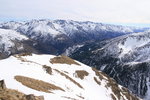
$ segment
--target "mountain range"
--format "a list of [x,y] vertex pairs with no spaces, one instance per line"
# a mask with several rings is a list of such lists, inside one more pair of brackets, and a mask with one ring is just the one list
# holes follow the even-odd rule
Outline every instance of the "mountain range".
[[[81,90],[81,94],[85,94],[83,96],[78,94],[75,96],[75,91],[74,87],[69,87],[70,89],[64,89],[68,85],[64,86],[60,86],[63,84],[56,85],[59,87],[60,91],[54,94],[51,98],[66,99],[79,100],[85,98],[86,100],[90,100],[92,99],[88,94],[92,95],[100,99],[98,94],[105,91],[104,96],[108,100],[120,100],[121,97],[124,100],[138,100],[137,96],[146,100],[149,100],[150,96],[149,95],[150,91],[149,80],[150,79],[149,74],[149,63],[150,59],[149,55],[150,37],[150,28],[142,28],[122,26],[91,22],[88,21],[84,22],[69,20],[31,20],[33,21],[19,22],[15,22],[13,21],[0,24],[0,59],[5,59],[0,61],[0,65],[7,66],[1,74],[9,88],[18,89],[13,87],[20,86],[22,84],[29,88],[37,90],[32,84],[24,83],[24,79],[26,80],[30,80],[33,82],[37,82],[42,81],[42,84],[48,84],[47,80],[43,80],[40,76],[25,76],[29,74],[20,69],[18,70],[18,66],[23,66],[26,62],[25,66],[34,64],[35,66],[39,65],[41,68],[45,69],[48,74],[52,72],[48,70],[54,70],[54,72],[60,74],[60,76],[63,76],[68,79],[75,80],[75,84],[79,84],[79,92],[80,90],[80,84],[76,83],[77,73],[72,72],[73,69],[69,63],[68,69],[55,69],[50,67],[56,65],[50,62],[51,57],[62,59],[60,56],[42,55],[35,55],[38,54],[47,54],[60,55],[62,54],[68,56],[85,64],[90,65],[85,67],[79,75],[82,73],[85,74],[92,75],[93,71],[87,67],[97,68],[93,70],[102,70],[97,73],[101,73],[103,77],[107,77],[107,84],[116,89],[113,94],[114,96],[108,91],[108,87],[103,85],[104,91],[100,88],[96,86],[96,87],[100,89],[91,90],[89,84],[88,87],[85,83],[88,93],[87,95],[85,91]],[[13,74],[8,81],[5,73],[9,68],[9,64],[17,66],[11,69]],[[92,77],[94,77],[94,81],[99,84],[106,79],[99,80],[94,76],[90,76],[90,78],[86,79],[86,83],[93,84],[93,80],[91,81]],[[30,92],[22,89],[19,91],[26,93],[33,93],[36,95],[44,95],[45,98],[50,98],[41,92]],[[136,99],[129,99],[122,91],[120,84],[128,89],[124,89],[128,95],[136,98]],[[56,73],[50,82],[54,83],[61,82],[57,80],[56,76],[59,77]],[[22,56],[18,55],[12,56],[11,55],[18,54],[22,53],[36,53],[29,55]],[[21,68],[32,73],[31,70],[37,69],[35,68],[27,69]],[[20,85],[13,80],[14,77],[16,80],[19,78]],[[18,75],[14,75],[15,71],[13,69],[17,69],[19,73]],[[44,58],[47,63],[41,63],[45,61],[40,60]],[[67,93],[60,92],[61,90],[68,91]],[[96,91],[96,94],[92,94],[90,91]],[[65,96],[70,92],[71,97]],[[45,72],[41,77],[48,77],[43,75],[47,74]],[[11,81],[14,82],[12,87],[10,84]],[[78,66],[76,70],[82,70]],[[59,80],[65,80],[67,79],[61,78]],[[113,82],[108,81],[110,78]],[[130,92],[136,95],[135,97]],[[73,76],[70,78],[67,76]],[[116,91],[119,91],[119,95]],[[23,75],[20,73],[25,73]],[[117,89],[116,85],[119,87]],[[57,97],[56,95],[60,93]],[[45,65],[46,68],[43,67]],[[129,89],[130,91],[126,91]],[[2,63],[5,62],[6,64]],[[106,73],[107,75],[103,74]],[[107,94],[108,98],[106,96]]]
[[[78,44],[91,41],[99,41],[104,40],[123,35],[129,34],[135,32],[142,32],[146,30],[148,30],[148,28],[144,28],[126,27],[114,25],[90,22],[89,21],[83,22],[68,20],[52,20],[54,21],[48,20],[31,20],[33,21],[21,22],[14,22],[14,21],[3,23],[0,24],[0,35],[1,38],[0,40],[2,47],[0,50],[1,55],[3,55],[2,59],[3,58],[7,57],[12,54],[24,51],[34,52],[58,55],[64,53],[67,48],[72,46]],[[19,49],[15,47],[14,42],[15,40],[15,44],[19,44],[24,49],[20,50]],[[9,44],[5,42],[5,38],[7,35],[7,41],[12,42],[11,45],[9,42]],[[6,34],[7,34],[5,37],[1,36],[1,35]],[[22,36],[26,37],[26,39],[22,39]],[[15,38],[9,38],[11,37],[17,37]],[[9,49],[12,48],[16,50]],[[27,50],[25,50],[26,47]]]

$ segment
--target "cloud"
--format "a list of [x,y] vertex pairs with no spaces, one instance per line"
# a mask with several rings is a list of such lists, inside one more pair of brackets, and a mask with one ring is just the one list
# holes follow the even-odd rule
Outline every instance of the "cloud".
[[82,20],[87,20],[99,22],[122,23],[150,23],[150,14],[148,10],[150,9],[150,5],[149,7],[150,1],[148,0],[99,0],[0,0],[0,17],[1,19],[5,18],[26,19],[35,19],[39,18],[54,19],[65,19]]

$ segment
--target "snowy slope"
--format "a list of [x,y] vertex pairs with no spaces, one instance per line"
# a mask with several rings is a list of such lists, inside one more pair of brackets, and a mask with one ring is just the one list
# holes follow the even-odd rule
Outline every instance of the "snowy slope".
[[[3,60],[0,60],[1,69],[0,74],[0,79],[4,79],[8,88],[16,89],[27,94],[43,95],[45,99],[46,100],[94,100],[106,100],[140,100],[137,98],[130,94],[128,90],[119,85],[117,85],[115,81],[103,73],[89,67],[79,62],[75,61],[71,59],[72,65],[69,61],[70,64],[67,64],[70,58],[66,57],[62,56],[57,57],[52,55],[37,55],[33,54],[29,55],[21,54],[23,55],[15,55]],[[39,80],[52,84],[61,88],[61,90],[57,89],[55,90],[51,89],[49,90],[51,93],[46,92],[41,90],[37,90],[33,87],[29,88],[31,86],[25,85],[20,81],[17,81],[16,77],[14,76],[19,76],[17,75],[21,76]],[[63,58],[64,57],[64,58],[63,62],[59,63],[53,62],[55,58],[60,58],[56,60],[56,61]],[[79,74],[76,72],[79,71],[89,73],[85,75],[85,77],[82,72]],[[42,66],[48,66],[46,67],[52,70],[48,71]],[[25,80],[27,82],[29,81],[24,79],[21,81]],[[80,77],[80,75],[83,76],[83,77]]]

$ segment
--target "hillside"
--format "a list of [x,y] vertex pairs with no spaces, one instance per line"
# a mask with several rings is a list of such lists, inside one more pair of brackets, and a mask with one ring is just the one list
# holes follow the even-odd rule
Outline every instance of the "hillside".
[[150,31],[147,31],[143,32],[135,33],[128,35],[122,36],[108,40],[94,43],[94,42],[87,44],[84,45],[75,49],[69,48],[66,54],[71,55],[69,56],[88,65],[93,66],[100,70],[104,72],[113,78],[120,84],[124,86],[142,98],[144,98],[147,100],[149,100],[149,90],[150,92],[149,85],[149,75],[150,73],[149,68],[150,59],[149,54],[150,48]]
[[109,77],[105,74],[95,69],[85,65],[68,57],[64,56],[43,55],[29,54],[18,54],[20,55],[15,55],[3,60],[0,60],[1,69],[0,74],[1,75],[0,79],[4,79],[8,88],[15,89],[26,94],[33,94],[37,96],[44,96],[44,100],[93,100],[93,96],[95,100],[101,100],[99,99],[108,100],[138,100],[140,99],[134,96],[125,88],[117,84],[113,79]]

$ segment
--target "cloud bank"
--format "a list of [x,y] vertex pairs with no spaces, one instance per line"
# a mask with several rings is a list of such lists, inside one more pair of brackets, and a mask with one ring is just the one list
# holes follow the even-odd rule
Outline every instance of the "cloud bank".
[[146,23],[146,24],[150,23],[150,15],[149,10],[150,8],[149,3],[150,5],[150,0],[101,0],[0,0],[0,20],[19,19],[40,19],[70,19],[82,21],[88,20],[91,21],[100,22],[119,23]]

